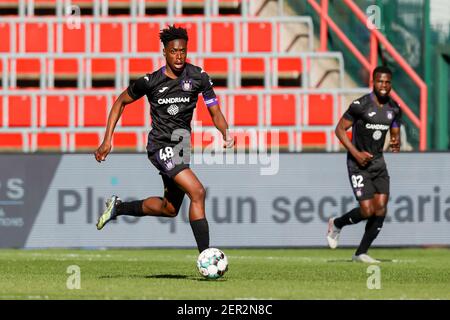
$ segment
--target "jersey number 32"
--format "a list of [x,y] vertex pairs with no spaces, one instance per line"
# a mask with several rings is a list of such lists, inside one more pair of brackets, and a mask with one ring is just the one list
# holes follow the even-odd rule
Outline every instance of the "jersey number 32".
[[352,175],[351,177],[353,188],[360,188],[364,187],[363,180],[363,176],[361,175]]

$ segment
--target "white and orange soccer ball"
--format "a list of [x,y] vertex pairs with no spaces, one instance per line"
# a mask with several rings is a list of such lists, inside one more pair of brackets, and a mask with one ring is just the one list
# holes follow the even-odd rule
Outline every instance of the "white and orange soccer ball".
[[225,254],[220,250],[216,248],[208,248],[201,252],[197,260],[197,264],[198,270],[203,277],[210,279],[217,279],[221,277],[225,274],[228,269],[228,260]]

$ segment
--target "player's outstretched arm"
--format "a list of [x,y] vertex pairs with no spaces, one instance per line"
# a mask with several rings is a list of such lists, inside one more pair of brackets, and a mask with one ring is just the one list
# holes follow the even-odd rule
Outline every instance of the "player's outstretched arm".
[[215,126],[222,134],[224,141],[224,147],[227,148],[232,148],[234,145],[234,138],[229,135],[228,128],[228,124],[223,114],[220,109],[219,105],[215,105],[213,106],[208,108],[208,110],[211,116],[213,122]]
[[361,166],[366,166],[373,157],[373,155],[365,151],[361,151],[357,150],[348,137],[346,131],[352,126],[353,122],[349,120],[342,117],[336,126],[335,133],[338,138],[344,146],[353,156]]
[[127,94],[127,90],[124,90],[121,94],[116,100],[113,105],[111,109],[109,114],[107,123],[106,130],[103,141],[97,149],[94,154],[95,158],[98,162],[105,161],[106,157],[110,153],[112,145],[112,138],[114,130],[118,120],[119,120],[124,109],[126,105],[133,102],[135,100]]
[[401,141],[400,134],[400,127],[391,127],[390,130],[390,143],[389,141],[390,150],[393,152],[399,152],[400,150]]

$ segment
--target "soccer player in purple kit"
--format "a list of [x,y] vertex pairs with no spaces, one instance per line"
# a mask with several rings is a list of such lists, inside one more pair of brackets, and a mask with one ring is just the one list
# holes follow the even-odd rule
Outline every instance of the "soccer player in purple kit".
[[[401,110],[399,106],[389,95],[391,88],[392,72],[388,67],[380,66],[373,71],[373,92],[353,101],[338,123],[335,130],[336,135],[347,150],[347,165],[350,182],[359,206],[340,217],[331,217],[328,224],[327,240],[330,248],[336,248],[342,228],[348,225],[356,224],[363,220],[367,220],[364,234],[359,246],[352,258],[353,261],[368,263],[379,263],[380,261],[370,257],[367,253],[369,248],[378,235],[383,225],[386,213],[390,187],[390,179],[383,155],[383,148],[388,130],[390,134],[390,148],[392,152],[400,152],[400,138]],[[352,141],[348,138],[346,131],[352,126]]]
[[200,253],[209,247],[209,228],[205,213],[205,189],[202,184],[189,166],[191,121],[198,99],[198,94],[202,94],[215,126],[222,134],[225,148],[232,148],[234,144],[234,139],[228,135],[228,125],[221,111],[209,75],[200,68],[186,62],[187,53],[188,35],[186,29],[180,27],[170,26],[160,31],[160,39],[164,46],[163,53],[166,60],[166,65],[154,72],[138,79],[129,86],[115,101],[109,114],[105,135],[102,143],[95,152],[95,159],[99,162],[104,161],[111,150],[114,129],[126,105],[146,95],[151,107],[152,128],[148,135],[147,154],[150,161],[159,170],[164,186],[164,197],[150,197],[137,201],[123,202],[115,195],[108,200],[106,209],[97,222],[97,229],[101,230],[109,221],[121,215],[140,216],[154,216],[175,217],[178,213],[185,195],[190,198],[189,221]]

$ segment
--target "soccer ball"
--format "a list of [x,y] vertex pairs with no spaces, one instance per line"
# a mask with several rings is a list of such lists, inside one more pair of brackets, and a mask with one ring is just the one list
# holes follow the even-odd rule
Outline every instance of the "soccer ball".
[[197,264],[198,270],[203,277],[210,279],[216,279],[222,277],[228,269],[228,262],[227,258],[224,253],[220,250],[216,248],[209,248],[201,252],[197,260]]

